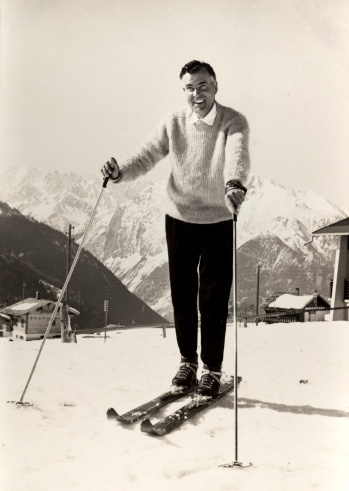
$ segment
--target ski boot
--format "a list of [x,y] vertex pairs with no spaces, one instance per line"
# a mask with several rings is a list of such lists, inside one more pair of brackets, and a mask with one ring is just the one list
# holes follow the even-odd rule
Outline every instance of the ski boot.
[[198,387],[197,391],[197,395],[212,398],[216,397],[218,395],[220,387],[220,381],[222,373],[219,371],[212,371],[204,368]]
[[197,363],[181,362],[179,369],[176,374],[172,381],[172,391],[178,392],[186,390],[191,388],[195,388],[197,385],[197,375],[198,365]]

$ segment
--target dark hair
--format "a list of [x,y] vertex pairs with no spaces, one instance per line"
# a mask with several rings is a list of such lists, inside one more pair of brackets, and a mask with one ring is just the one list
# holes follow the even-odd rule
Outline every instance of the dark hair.
[[195,60],[193,60],[184,65],[180,73],[180,78],[181,80],[186,73],[192,74],[204,69],[216,80],[216,75],[212,67],[207,63]]

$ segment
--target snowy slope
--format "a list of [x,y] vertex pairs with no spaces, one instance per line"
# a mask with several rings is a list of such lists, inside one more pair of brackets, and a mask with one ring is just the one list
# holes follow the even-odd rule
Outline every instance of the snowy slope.
[[[349,491],[349,394],[347,390],[349,363],[347,348],[349,341],[349,322],[329,323],[285,324],[239,328],[239,373],[243,378],[239,391],[239,460],[245,463],[252,462],[254,466],[244,470],[224,469],[218,466],[235,460],[233,394],[162,439],[140,433],[138,423],[127,428],[106,420],[105,411],[110,405],[123,412],[166,389],[177,367],[178,355],[173,328],[167,330],[167,337],[163,339],[161,330],[149,328],[110,333],[105,342],[103,337],[78,337],[78,344],[63,344],[58,340],[47,341],[24,400],[33,403],[34,407],[20,408],[5,402],[10,400],[19,401],[39,348],[40,342],[12,343],[0,338],[3,380],[0,390],[0,489],[15,491],[90,491],[98,489],[102,491],[143,491],[147,490],[191,491],[196,488],[205,491],[304,491]],[[230,374],[234,369],[234,331],[231,325],[228,330],[224,370]],[[168,414],[170,407],[159,410],[158,417]],[[180,406],[178,401],[171,408]]]

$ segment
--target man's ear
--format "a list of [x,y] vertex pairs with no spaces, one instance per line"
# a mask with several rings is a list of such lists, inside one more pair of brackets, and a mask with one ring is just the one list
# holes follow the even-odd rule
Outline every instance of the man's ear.
[[218,83],[216,80],[215,89],[215,93],[219,92],[218,91]]

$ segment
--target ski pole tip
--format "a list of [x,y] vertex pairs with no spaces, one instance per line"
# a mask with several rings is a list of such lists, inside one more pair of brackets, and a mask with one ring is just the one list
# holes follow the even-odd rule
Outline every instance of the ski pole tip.
[[31,403],[20,401],[7,401],[7,403],[14,405],[17,407],[31,407],[34,405]]

